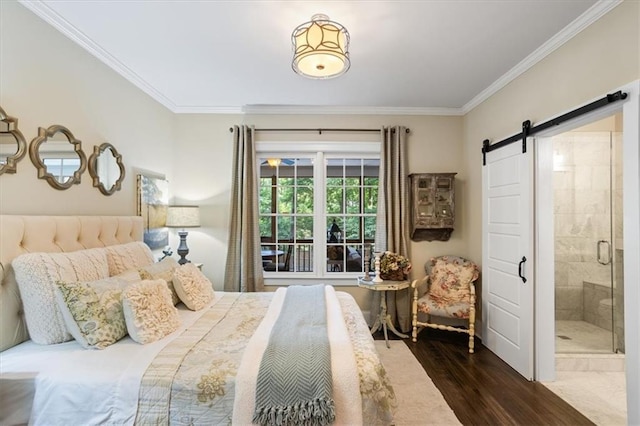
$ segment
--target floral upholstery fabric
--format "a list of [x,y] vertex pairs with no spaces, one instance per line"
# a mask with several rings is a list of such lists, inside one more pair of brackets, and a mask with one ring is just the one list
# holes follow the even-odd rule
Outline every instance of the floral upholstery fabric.
[[156,280],[145,280],[127,287],[122,294],[122,303],[127,329],[131,338],[137,342],[143,344],[151,343],[164,337],[176,330],[180,324],[179,314],[172,302],[171,294],[163,279]]
[[85,348],[92,348],[103,349],[127,335],[127,330],[121,300],[122,291],[129,283],[125,280],[115,277],[91,282],[58,282],[57,301],[64,318],[66,327],[77,342]]
[[196,311],[203,308],[212,301],[214,297],[214,293],[212,284],[196,266],[190,262],[174,269],[173,282],[174,288],[180,299],[188,309]]
[[472,262],[455,257],[442,256],[438,258],[431,259],[432,266],[429,278],[429,291],[418,300],[418,311],[432,315],[459,318],[469,318],[470,302],[470,283],[476,280],[479,274],[478,267]]

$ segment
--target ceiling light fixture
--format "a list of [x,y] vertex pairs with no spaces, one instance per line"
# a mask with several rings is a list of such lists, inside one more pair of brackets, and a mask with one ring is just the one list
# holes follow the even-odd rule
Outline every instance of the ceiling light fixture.
[[326,79],[336,77],[345,73],[350,67],[350,62],[348,49],[350,37],[348,32],[341,24],[331,21],[327,15],[321,14],[314,14],[310,21],[300,25],[292,32],[292,39],[294,55],[292,65],[295,72],[306,77],[317,79]]

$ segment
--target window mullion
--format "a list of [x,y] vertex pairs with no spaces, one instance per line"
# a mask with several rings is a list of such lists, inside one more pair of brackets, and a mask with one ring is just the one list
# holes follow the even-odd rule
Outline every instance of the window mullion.
[[[314,210],[315,212],[313,244],[315,249],[314,252],[314,258],[313,269],[318,276],[326,276],[326,256],[327,250],[325,225],[327,221],[326,214],[326,160],[323,152],[317,152],[315,158],[313,171],[314,175]],[[319,214],[316,212],[322,212]]]

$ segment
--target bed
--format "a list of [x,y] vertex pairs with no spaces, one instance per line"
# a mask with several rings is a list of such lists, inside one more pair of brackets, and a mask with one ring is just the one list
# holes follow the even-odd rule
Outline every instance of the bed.
[[[23,316],[23,308],[12,266],[13,259],[25,253],[66,253],[127,244],[142,240],[142,222],[140,217],[87,216],[4,216],[0,217],[2,285],[0,295],[0,424],[232,424],[250,423],[255,394],[255,376],[270,333],[286,295],[285,289],[272,293],[241,293],[215,292],[213,299],[202,309],[193,312],[181,303],[177,304],[180,320],[178,329],[162,339],[142,345],[128,336],[101,350],[85,349],[74,340],[48,345],[38,344],[30,340]],[[331,363],[336,411],[335,424],[392,424],[396,402],[393,390],[375,349],[369,330],[355,301],[350,295],[325,287],[326,300],[335,300],[334,304],[327,306],[330,335],[342,333],[342,347],[332,341]],[[352,383],[339,383],[337,376],[350,377]]]

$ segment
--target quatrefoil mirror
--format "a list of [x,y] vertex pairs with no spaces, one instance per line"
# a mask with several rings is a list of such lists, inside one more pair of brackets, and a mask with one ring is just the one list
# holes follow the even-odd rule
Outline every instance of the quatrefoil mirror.
[[111,195],[116,191],[121,190],[121,184],[125,176],[125,168],[122,161],[122,157],[110,143],[104,143],[99,146],[94,146],[93,154],[89,157],[88,170],[93,180],[93,186],[98,188],[101,193],[105,195]]
[[81,183],[81,176],[87,166],[86,156],[82,149],[81,141],[76,139],[70,130],[60,125],[53,125],[46,129],[39,127],[38,136],[32,140],[29,146],[29,155],[38,172],[38,178],[46,180],[54,189],[64,190],[69,188],[73,185]]
[[0,175],[6,173],[16,173],[17,167],[17,163],[25,156],[27,149],[27,145],[24,137],[18,128],[18,120],[7,115],[4,110],[0,107]]

